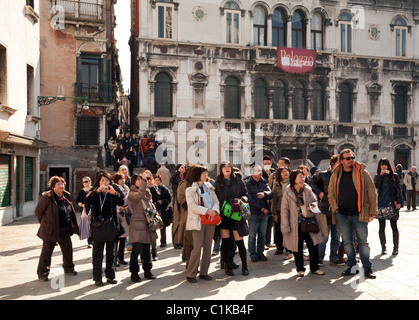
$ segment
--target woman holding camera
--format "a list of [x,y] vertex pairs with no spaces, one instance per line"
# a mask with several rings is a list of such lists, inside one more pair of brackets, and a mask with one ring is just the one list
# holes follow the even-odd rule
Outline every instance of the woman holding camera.
[[[394,217],[389,218],[393,234],[393,244],[394,246],[392,255],[398,255],[399,237],[399,232],[397,226],[397,221],[399,217],[399,212],[402,201],[400,189],[400,180],[398,175],[393,170],[392,166],[387,158],[383,158],[378,161],[377,172],[374,178],[374,183],[377,190],[378,198],[378,209],[384,208],[392,206],[396,213]],[[386,254],[386,237],[385,233],[386,219],[379,219],[379,237],[382,248],[381,254]]]
[[[102,222],[107,219],[111,219],[117,224],[117,211],[116,206],[124,206],[124,197],[122,193],[116,191],[112,185],[111,175],[106,171],[102,171],[97,174],[95,183],[92,191],[90,191],[86,197],[85,204],[87,206],[92,206],[92,224],[95,222]],[[116,238],[110,241],[98,241],[95,237],[95,232],[93,229],[93,279],[97,286],[103,286],[102,277],[102,271],[103,251],[106,244],[106,266],[105,273],[108,283],[112,284],[116,284],[115,275],[115,271],[113,268],[115,258],[114,251],[115,253]]]
[[[239,250],[239,254],[242,261],[242,275],[248,275],[249,273],[247,266],[247,254],[245,245],[243,239],[243,235],[240,235],[238,231],[247,223],[245,218],[238,222],[234,220],[226,218],[221,211],[222,222],[218,227],[220,231],[220,235],[222,240],[221,245],[221,257],[224,264],[224,268],[226,275],[234,276],[233,267],[234,262],[233,259],[235,249],[235,245],[231,251],[231,244],[233,240],[230,233],[232,232],[236,244]],[[233,203],[233,206],[240,206],[241,197],[247,197],[247,192],[246,187],[240,175],[234,173],[232,164],[227,161],[221,164],[220,169],[221,171],[216,180],[214,185],[217,196],[221,207],[224,202],[225,201]]]
[[158,237],[157,232],[149,230],[144,207],[144,203],[152,200],[152,196],[149,189],[147,187],[147,182],[151,177],[150,173],[144,171],[141,175],[135,174],[132,177],[130,190],[128,194],[128,199],[132,210],[132,214],[129,232],[129,241],[134,245],[131,253],[130,262],[131,282],[140,282],[138,255],[140,255],[145,278],[150,279],[155,279],[155,276],[151,272],[152,267],[151,256],[151,245]]

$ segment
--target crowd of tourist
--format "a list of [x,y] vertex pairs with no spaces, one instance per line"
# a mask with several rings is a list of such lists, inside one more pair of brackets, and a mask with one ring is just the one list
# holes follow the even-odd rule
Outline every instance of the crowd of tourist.
[[[269,260],[263,252],[271,247],[276,247],[275,255],[283,255],[283,260],[294,259],[297,276],[305,276],[304,260],[309,261],[310,272],[315,275],[324,275],[323,267],[327,243],[330,237],[330,265],[348,267],[341,274],[347,276],[355,273],[358,252],[366,278],[374,279],[368,241],[368,224],[376,218],[379,222],[379,237],[382,248],[382,254],[386,254],[385,224],[389,219],[393,234],[393,255],[398,255],[399,233],[397,227],[398,213],[404,202],[404,185],[407,192],[407,207],[415,210],[415,197],[408,192],[416,188],[418,175],[415,168],[405,175],[398,164],[395,171],[387,158],[380,159],[376,173],[372,179],[364,164],[356,162],[354,152],[346,149],[331,157],[329,168],[323,171],[302,165],[295,169],[290,169],[290,158],[280,158],[277,163],[277,170],[273,170],[273,160],[268,156],[263,157],[263,163],[254,165],[248,177],[228,161],[221,163],[216,179],[210,179],[206,166],[178,164],[173,173],[163,165],[159,167],[149,159],[157,146],[153,136],[139,141],[135,135],[128,134],[115,140],[111,137],[108,142],[109,162],[117,170],[112,177],[107,171],[98,171],[95,177],[83,177],[83,184],[75,203],[89,214],[91,225],[87,245],[92,246],[93,278],[96,285],[103,286],[102,262],[105,250],[105,276],[108,283],[115,284],[115,265],[128,264],[132,282],[140,282],[140,263],[146,279],[156,279],[152,272],[153,262],[157,260],[157,241],[160,240],[160,247],[167,247],[167,232],[171,232],[173,250],[182,250],[182,261],[186,262],[185,279],[193,284],[199,280],[212,280],[208,273],[212,255],[220,254],[221,267],[227,276],[235,276],[234,270],[240,267],[234,260],[237,248],[241,263],[241,275],[248,276],[252,273],[247,258],[254,264]],[[65,272],[76,276],[72,255],[71,234],[80,234],[75,215],[75,210],[69,193],[65,191],[65,179],[55,176],[50,179],[50,190],[43,194],[34,212],[40,223],[38,236],[44,241],[37,271],[40,281],[48,281],[48,268],[56,242],[61,247]],[[161,219],[160,228],[149,229],[148,212],[155,208]],[[117,234],[103,236],[103,230],[108,223],[117,227]],[[133,168],[141,163],[146,165],[141,174],[133,173]],[[125,251],[131,251],[129,263],[124,258]],[[307,229],[309,224],[314,224],[316,229]]]

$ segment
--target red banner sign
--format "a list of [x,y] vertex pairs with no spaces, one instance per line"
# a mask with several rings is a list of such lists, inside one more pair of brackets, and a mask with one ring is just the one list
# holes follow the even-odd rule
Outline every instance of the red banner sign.
[[278,67],[282,70],[289,73],[299,73],[297,74],[307,73],[315,69],[316,65],[316,50],[302,49],[279,47],[277,49],[277,59]]

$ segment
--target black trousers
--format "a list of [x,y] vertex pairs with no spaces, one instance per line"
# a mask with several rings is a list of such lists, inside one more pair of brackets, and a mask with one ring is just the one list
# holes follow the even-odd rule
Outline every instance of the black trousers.
[[299,223],[298,228],[298,252],[293,252],[296,267],[297,271],[305,271],[304,265],[303,250],[303,244],[305,240],[309,252],[310,264],[310,270],[312,274],[319,269],[318,262],[318,245],[314,245],[309,233],[303,232],[301,230],[301,223]]
[[[60,228],[60,239],[58,243],[62,252],[63,258],[63,266],[64,272],[70,272],[74,271],[73,254],[72,243],[69,228]],[[50,271],[49,269],[51,264],[52,255],[55,247],[57,243],[55,242],[43,241],[42,249],[37,269],[37,273],[39,278],[48,276]]]
[[142,261],[142,266],[145,273],[149,273],[150,272],[152,268],[151,255],[151,244],[146,244],[135,242],[137,243],[133,243],[133,247],[131,253],[130,261],[129,270],[132,274],[138,274],[139,272],[139,265],[138,256],[139,254]]
[[107,279],[113,280],[115,277],[114,262],[115,264],[115,256],[116,240],[108,242],[102,242],[94,241],[93,246],[93,257],[92,261],[93,265],[93,281],[102,281],[102,270],[103,252],[106,245],[106,260],[105,275]]

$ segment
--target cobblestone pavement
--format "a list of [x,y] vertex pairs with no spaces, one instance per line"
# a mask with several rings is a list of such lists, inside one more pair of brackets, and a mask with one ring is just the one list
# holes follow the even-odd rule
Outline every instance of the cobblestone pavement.
[[[419,211],[407,211],[403,208],[398,224],[400,233],[400,244],[399,255],[392,257],[392,234],[388,221],[386,226],[388,255],[382,255],[378,235],[378,221],[374,221],[369,224],[369,239],[373,267],[378,279],[364,281],[356,276],[343,278],[340,274],[346,268],[329,265],[327,248],[324,268],[325,276],[312,275],[308,270],[303,278],[297,278],[295,268],[294,260],[283,261],[283,255],[275,255],[275,248],[265,251],[269,261],[263,262],[249,262],[250,276],[243,276],[238,268],[235,276],[226,276],[219,263],[219,255],[213,256],[209,272],[214,279],[210,281],[199,280],[196,284],[186,282],[185,263],[181,261],[181,250],[174,249],[169,238],[168,247],[160,248],[158,239],[158,261],[154,262],[152,271],[158,278],[154,280],[145,280],[141,271],[140,276],[144,279],[139,283],[131,283],[128,267],[124,265],[116,269],[117,284],[97,287],[92,280],[91,249],[88,249],[86,240],[81,241],[76,235],[72,236],[75,266],[78,272],[76,276],[60,276],[61,252],[58,246],[53,254],[52,267],[59,277],[47,282],[38,282],[36,271],[42,243],[36,235],[38,224],[34,216],[27,217],[0,228],[0,300],[127,300],[135,299],[148,300],[283,300],[408,300],[419,299],[419,235]],[[125,260],[129,262],[130,254],[125,253]],[[240,257],[236,255],[235,262],[240,264]]]

